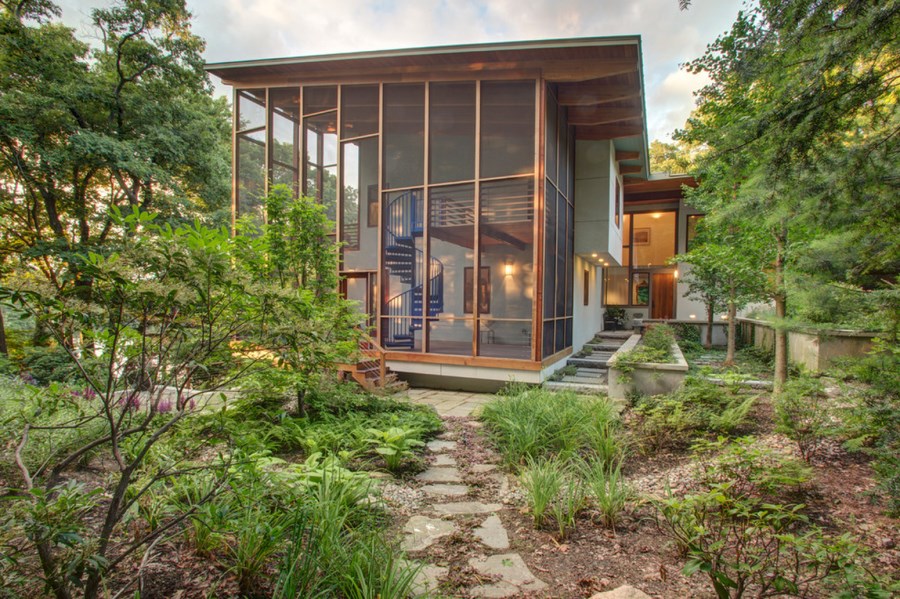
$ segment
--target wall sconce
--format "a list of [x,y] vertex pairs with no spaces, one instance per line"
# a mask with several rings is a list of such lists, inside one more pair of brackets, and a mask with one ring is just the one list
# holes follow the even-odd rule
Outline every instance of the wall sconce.
[[679,271],[676,269],[674,272],[674,278],[677,279],[679,278]]
[[697,319],[696,314],[690,314],[689,317],[691,319]]
[[511,276],[513,273],[513,265],[511,261],[507,261],[504,266],[504,271],[503,271],[505,276]]

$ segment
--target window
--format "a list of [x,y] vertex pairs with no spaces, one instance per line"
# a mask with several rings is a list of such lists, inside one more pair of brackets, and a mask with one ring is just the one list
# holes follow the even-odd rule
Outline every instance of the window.
[[475,176],[476,96],[476,86],[474,82],[456,82],[452,83],[432,83],[430,89],[429,125],[430,173],[430,183],[442,183],[473,180]]
[[481,177],[486,178],[529,174],[534,172],[535,151],[534,130],[535,108],[535,87],[533,81],[519,81],[515,82],[499,81],[490,82],[486,81],[481,84]]

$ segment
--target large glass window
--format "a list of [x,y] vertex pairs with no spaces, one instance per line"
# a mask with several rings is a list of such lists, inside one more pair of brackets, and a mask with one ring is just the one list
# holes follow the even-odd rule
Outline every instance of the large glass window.
[[506,81],[482,82],[481,89],[481,178],[489,178],[533,173],[534,169],[535,140],[534,136],[535,104],[534,81],[510,82]]
[[475,176],[476,87],[474,82],[454,82],[452,83],[432,83],[430,89],[429,136],[430,162],[429,160],[430,184],[473,180]]
[[424,184],[424,107],[425,91],[424,84],[391,84],[384,86],[384,121],[383,125],[384,151],[384,187],[388,189],[410,187]]
[[675,255],[676,231],[676,212],[653,212],[653,213],[632,214],[632,245],[634,266],[639,268],[662,267],[667,265],[667,260]]
[[671,269],[668,260],[675,255],[676,225],[677,213],[672,210],[646,213],[623,214],[623,267],[606,267],[604,285],[605,305],[614,306],[636,306],[647,307],[652,303],[651,288],[652,284],[651,272]]
[[382,309],[382,345],[389,349],[402,349],[421,351],[422,345],[423,311],[423,295],[425,271],[425,254],[423,244],[423,217],[424,198],[422,189],[384,193],[382,223],[383,270],[382,279],[384,303]]

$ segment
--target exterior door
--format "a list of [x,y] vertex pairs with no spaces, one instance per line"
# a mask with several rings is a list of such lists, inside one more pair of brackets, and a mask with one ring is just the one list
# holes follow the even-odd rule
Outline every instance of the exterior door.
[[345,299],[357,302],[356,308],[359,313],[366,315],[366,326],[370,329],[375,326],[375,302],[374,293],[375,273],[344,273],[341,288],[342,293]]
[[674,302],[675,292],[675,281],[674,274],[670,273],[653,273],[651,285],[651,319],[673,319],[675,314]]

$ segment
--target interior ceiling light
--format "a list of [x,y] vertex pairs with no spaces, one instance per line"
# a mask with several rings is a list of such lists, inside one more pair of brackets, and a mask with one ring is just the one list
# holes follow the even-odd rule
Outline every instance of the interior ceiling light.
[[657,219],[661,218],[662,217],[662,213],[656,212],[657,213],[652,213],[652,218]]

